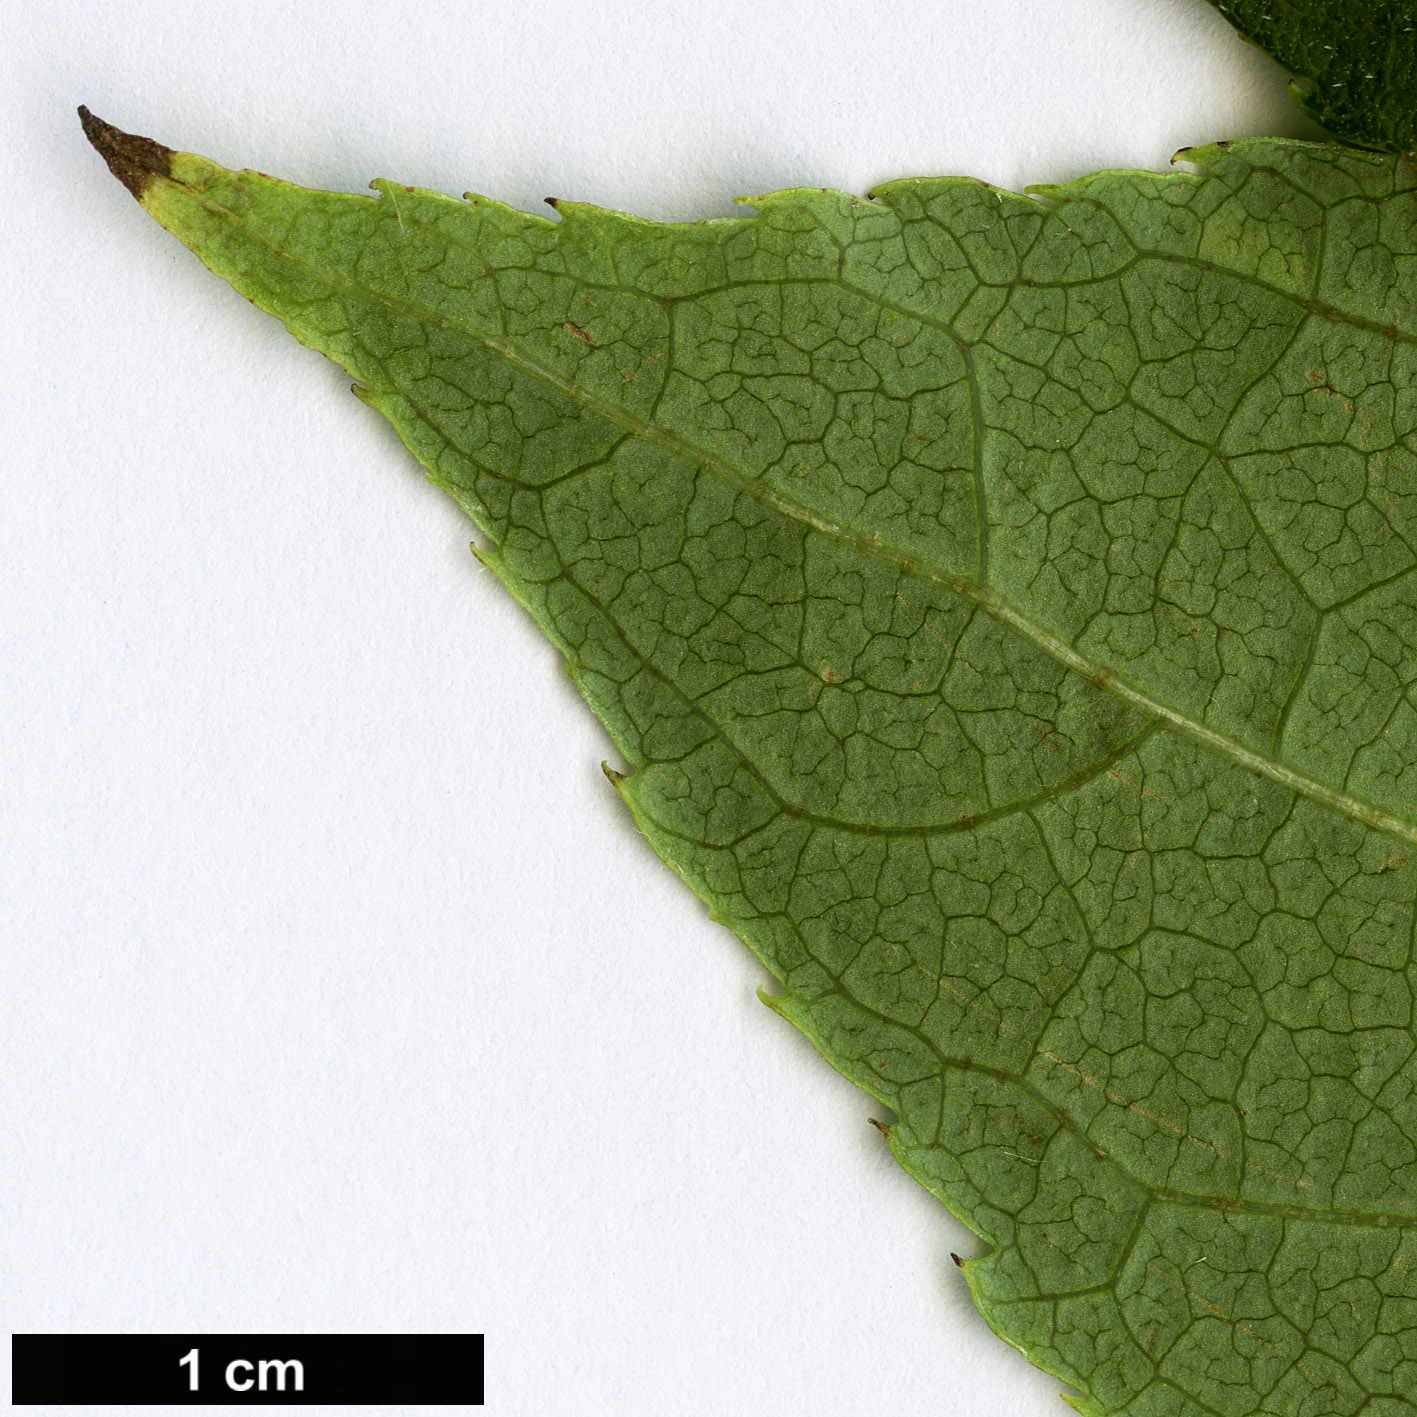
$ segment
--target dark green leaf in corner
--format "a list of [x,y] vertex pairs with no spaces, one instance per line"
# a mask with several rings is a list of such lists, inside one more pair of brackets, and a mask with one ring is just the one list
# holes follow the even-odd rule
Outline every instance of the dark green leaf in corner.
[[1290,91],[1299,107],[1333,135],[1354,143],[1393,152],[1417,149],[1417,6],[1410,0],[1210,0],[1232,25],[1296,77]]
[[894,1111],[888,1145],[902,1164],[988,1243],[964,1268],[979,1309],[1001,1336],[1077,1388],[1082,1412],[1147,1417],[1413,1413],[1417,1395],[1417,1058],[1413,1030],[1417,857],[1417,173],[1399,157],[1264,138],[1191,151],[1194,173],[1106,172],[1025,197],[959,178],[894,181],[868,200],[814,188],[766,195],[741,219],[672,226],[566,203],[558,221],[379,181],[377,198],[305,190],[126,136],[87,116],[88,133],[144,207],[232,284],[341,366],[491,543],[485,559],[556,644],[630,767],[615,783],[651,843],[781,982],[770,1002],[838,1068]]

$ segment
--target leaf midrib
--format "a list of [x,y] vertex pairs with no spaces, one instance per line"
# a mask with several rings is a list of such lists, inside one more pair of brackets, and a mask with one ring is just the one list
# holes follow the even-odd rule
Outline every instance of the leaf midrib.
[[[985,587],[846,524],[829,519],[720,457],[553,372],[505,337],[499,338],[476,331],[421,303],[368,289],[300,259],[201,189],[167,178],[254,242],[344,297],[380,304],[427,327],[453,333],[500,356],[565,397],[629,432],[632,436],[708,473],[792,520],[891,567],[901,576],[918,579],[964,598],[1076,674],[1204,748],[1350,820],[1417,846],[1417,824],[1365,799],[1337,789],[1261,753],[1156,699],[1109,667],[1091,659]],[[840,285],[869,300],[870,293],[838,280]],[[420,230],[445,235],[425,223]],[[1309,302],[1290,296],[1301,307]],[[358,202],[378,199],[352,196]]]

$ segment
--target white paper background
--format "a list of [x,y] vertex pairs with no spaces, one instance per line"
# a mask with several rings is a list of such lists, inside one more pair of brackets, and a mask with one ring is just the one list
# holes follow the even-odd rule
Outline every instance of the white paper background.
[[676,219],[728,214],[733,196],[806,183],[862,190],[891,177],[962,171],[1006,185],[1066,179],[1097,167],[1162,166],[1178,145],[1263,131],[1307,134],[1273,68],[1200,0],[867,0],[435,3],[431,0],[248,0],[243,6],[10,0],[0,14],[0,298],[4,474],[0,481],[0,998],[4,1012],[0,1298],[8,1331],[486,1331],[488,1414],[1059,1415],[1058,1386],[988,1334],[947,1256],[980,1247],[892,1162],[858,1094],[753,997],[764,973],[652,855],[599,771],[609,744],[530,623],[465,550],[471,530],[334,370],[216,280],[141,213],[81,139],[74,105],[176,146],[316,185],[359,191],[376,174],[456,193],[470,187],[532,209],[554,194]]

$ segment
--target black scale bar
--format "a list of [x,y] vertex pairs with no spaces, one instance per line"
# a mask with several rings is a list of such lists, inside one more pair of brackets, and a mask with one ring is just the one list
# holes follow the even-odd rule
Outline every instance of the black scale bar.
[[354,1406],[393,1404],[482,1406],[485,1338],[480,1334],[448,1335],[50,1335],[18,1334],[11,1336],[13,1405],[59,1404],[114,1405],[130,1404],[205,1405],[329,1404]]

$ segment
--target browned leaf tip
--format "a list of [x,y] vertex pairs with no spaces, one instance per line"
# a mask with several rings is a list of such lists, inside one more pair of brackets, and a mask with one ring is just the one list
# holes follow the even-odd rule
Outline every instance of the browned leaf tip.
[[140,201],[154,176],[170,177],[173,150],[147,138],[127,133],[94,116],[86,107],[80,106],[78,111],[86,137],[104,159],[114,176]]

